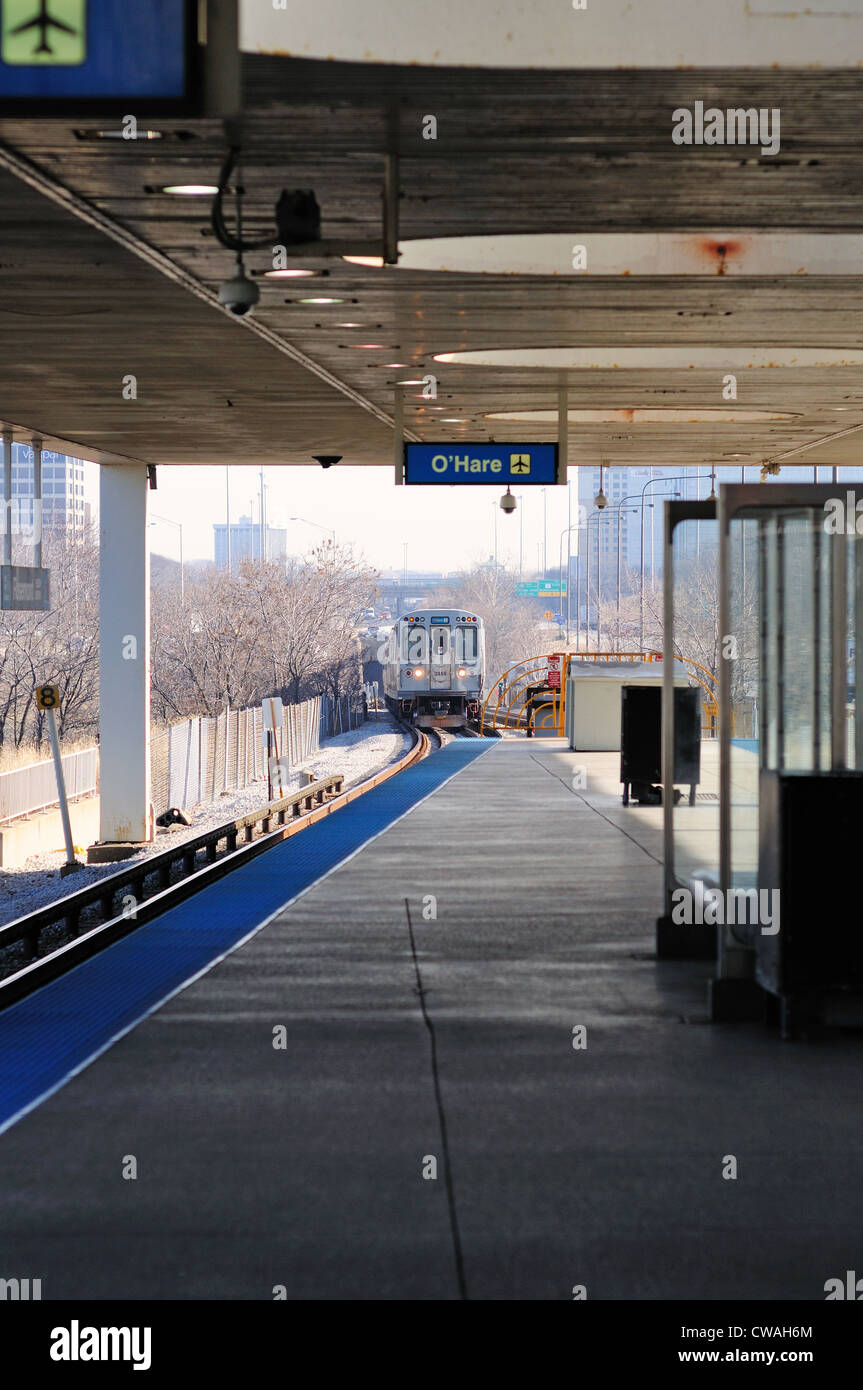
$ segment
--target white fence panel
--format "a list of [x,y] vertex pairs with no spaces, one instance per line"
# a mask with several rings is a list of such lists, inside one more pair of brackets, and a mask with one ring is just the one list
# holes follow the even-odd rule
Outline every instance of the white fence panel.
[[[53,761],[49,759],[0,774],[0,823],[59,805]],[[98,784],[98,747],[91,748],[64,755],[62,761],[67,794],[70,799],[90,794],[96,791]]]

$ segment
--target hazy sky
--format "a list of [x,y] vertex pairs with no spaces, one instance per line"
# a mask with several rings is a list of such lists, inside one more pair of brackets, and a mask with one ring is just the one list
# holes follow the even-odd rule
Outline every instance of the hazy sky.
[[[335,530],[338,541],[351,542],[377,569],[402,568],[404,541],[408,542],[408,569],[453,571],[490,558],[494,545],[494,516],[497,520],[499,560],[518,567],[520,522],[519,511],[507,516],[498,506],[503,486],[396,487],[392,467],[354,467],[339,465],[328,470],[306,467],[265,468],[268,524],[287,527],[288,554],[302,554],[324,538],[320,529],[288,519],[295,515]],[[213,522],[224,522],[226,470],[222,467],[158,468],[158,489],[149,495],[151,518],[163,517],[182,523],[184,559],[213,558]],[[524,488],[523,552],[525,573],[535,573],[543,537],[543,497],[539,487]],[[254,499],[254,519],[258,518],[259,471],[251,466],[230,469],[231,521],[250,513]],[[567,489],[548,488],[548,569],[557,568],[561,531],[567,526]],[[157,522],[151,532],[153,550],[178,558],[178,528]],[[577,470],[570,469],[573,521],[577,513]]]

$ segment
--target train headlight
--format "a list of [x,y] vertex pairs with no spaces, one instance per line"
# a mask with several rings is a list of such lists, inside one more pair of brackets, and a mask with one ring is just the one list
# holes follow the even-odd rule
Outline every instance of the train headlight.
[[467,674],[466,668],[458,668],[457,674],[459,678],[465,678]]
[[416,668],[413,673],[415,678],[422,678],[424,674],[424,670],[421,668]]

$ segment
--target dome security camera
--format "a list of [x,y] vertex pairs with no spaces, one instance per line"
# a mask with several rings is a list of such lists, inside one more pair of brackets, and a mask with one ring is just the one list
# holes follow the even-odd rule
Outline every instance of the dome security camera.
[[514,512],[517,506],[517,499],[511,494],[511,490],[508,488],[506,494],[500,499],[500,506],[506,515]]
[[220,305],[228,309],[231,314],[240,317],[247,315],[259,301],[260,293],[258,286],[246,276],[242,263],[237,261],[235,277],[225,282],[220,286],[218,298]]
[[596,508],[599,510],[603,510],[608,504],[608,499],[600,487],[600,490],[597,494],[594,500]]
[[329,468],[339,463],[343,456],[339,455],[316,455],[312,457],[320,463],[321,467],[325,469]]

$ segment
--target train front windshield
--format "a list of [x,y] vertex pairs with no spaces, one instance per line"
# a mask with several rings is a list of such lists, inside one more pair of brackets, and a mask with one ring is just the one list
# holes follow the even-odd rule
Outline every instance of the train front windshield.
[[457,647],[456,651],[457,659],[461,662],[471,662],[476,660],[478,656],[478,630],[474,626],[458,628],[456,634],[456,641]]

